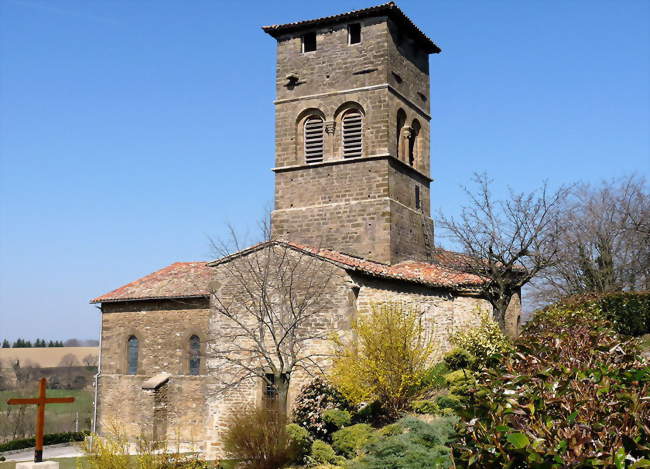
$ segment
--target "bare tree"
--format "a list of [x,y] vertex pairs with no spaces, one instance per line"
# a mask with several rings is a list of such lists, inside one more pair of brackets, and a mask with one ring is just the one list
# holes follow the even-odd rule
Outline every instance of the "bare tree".
[[581,184],[576,187],[575,197],[565,202],[562,216],[558,221],[562,234],[556,240],[557,259],[553,266],[545,271],[536,282],[535,296],[540,301],[553,301],[568,295],[580,293],[645,290],[650,289],[650,196],[644,179],[633,175],[624,178],[604,181],[597,185]]
[[483,296],[493,305],[495,319],[505,329],[505,314],[512,298],[534,277],[540,272],[554,264],[556,258],[558,231],[557,221],[561,211],[561,205],[571,190],[564,186],[552,192],[546,182],[540,188],[529,193],[516,193],[510,189],[508,200],[494,200],[490,190],[493,181],[485,174],[475,174],[473,180],[477,186],[475,190],[463,188],[470,199],[470,204],[463,207],[458,219],[439,214],[438,226],[446,231],[447,237],[460,245],[468,256],[461,267],[466,271],[485,277],[488,281],[481,287]]
[[93,354],[87,354],[87,355],[83,357],[82,361],[83,365],[89,368],[97,367],[98,363],[98,359],[97,355]]
[[[218,361],[224,390],[247,381],[265,382],[268,398],[275,394],[274,399],[281,411],[286,411],[287,395],[292,375],[297,372],[312,374],[320,370],[330,329],[327,325],[326,312],[332,310],[328,293],[336,269],[310,254],[296,249],[287,243],[270,241],[243,251],[236,235],[231,229],[232,244],[212,244],[222,259],[215,262],[216,279],[211,290],[213,312],[219,324],[218,335],[209,339],[208,355]],[[232,248],[241,253],[231,256]]]

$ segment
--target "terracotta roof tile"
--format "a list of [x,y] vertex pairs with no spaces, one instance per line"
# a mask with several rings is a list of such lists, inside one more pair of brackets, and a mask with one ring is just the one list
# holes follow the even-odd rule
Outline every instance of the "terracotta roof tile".
[[409,261],[393,265],[389,265],[364,259],[336,251],[325,249],[320,249],[291,242],[273,241],[259,244],[207,264],[213,267],[235,258],[263,248],[272,244],[288,246],[298,251],[304,252],[334,263],[344,269],[373,277],[406,281],[441,288],[474,288],[486,283],[485,278],[437,263]]
[[233,259],[274,244],[289,247],[294,250],[318,257],[349,271],[372,277],[410,282],[440,288],[462,289],[478,287],[486,282],[485,278],[463,271],[462,264],[471,258],[462,254],[436,249],[434,253],[434,263],[410,261],[389,265],[357,257],[333,250],[316,248],[294,243],[272,241],[259,244],[209,263],[201,262],[178,262],[164,268],[92,300],[91,303],[99,303],[155,299],[205,297],[209,296],[209,284],[213,267]]
[[90,303],[116,302],[121,301],[153,299],[176,298],[207,297],[209,293],[208,286],[212,270],[205,262],[177,262],[99,297],[92,299]]
[[414,24],[401,10],[394,2],[389,2],[383,4],[339,14],[315,19],[300,21],[278,25],[263,26],[262,29],[267,33],[276,38],[284,34],[301,30],[309,27],[326,25],[346,21],[352,19],[356,19],[384,15],[388,16],[401,26],[412,32],[414,39],[420,43],[428,53],[438,53],[442,50]]

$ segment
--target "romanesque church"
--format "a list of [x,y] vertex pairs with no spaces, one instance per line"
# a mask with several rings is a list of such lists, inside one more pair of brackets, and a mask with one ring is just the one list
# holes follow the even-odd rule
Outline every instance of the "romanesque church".
[[[435,248],[430,206],[430,101],[429,55],[442,52],[393,2],[377,6],[317,19],[263,27],[264,31],[277,41],[275,120],[275,197],[270,240],[211,262],[178,262],[90,301],[101,305],[101,359],[97,385],[96,430],[101,433],[116,425],[133,437],[150,428],[155,438],[192,445],[210,458],[221,455],[220,436],[229,415],[244,404],[259,404],[269,397],[268,383],[249,375],[230,388],[219,385],[231,371],[228,360],[210,353],[210,348],[237,343],[218,308],[237,308],[240,286],[233,284],[237,265],[258,263],[259,256],[279,251],[295,260],[306,259],[327,275],[327,299],[309,324],[321,336],[348,328],[352,318],[373,303],[391,301],[417,304],[444,351],[448,335],[477,321],[479,313],[493,309],[478,291],[485,279],[462,271],[463,255]],[[506,327],[511,334],[516,333],[521,303],[518,295],[507,310]],[[296,369],[288,390],[289,405],[308,376]],[[325,352],[316,332],[307,348]]]

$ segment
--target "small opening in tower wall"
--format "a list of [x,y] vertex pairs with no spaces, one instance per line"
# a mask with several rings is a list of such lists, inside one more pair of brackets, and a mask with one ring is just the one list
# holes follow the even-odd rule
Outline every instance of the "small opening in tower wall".
[[316,36],[316,32],[305,33],[302,37],[302,53],[307,52],[316,51],[317,47]]
[[419,186],[415,186],[415,207],[416,209],[420,209],[421,207],[420,194],[420,190]]
[[361,43],[361,24],[359,23],[348,24],[348,44],[356,44]]

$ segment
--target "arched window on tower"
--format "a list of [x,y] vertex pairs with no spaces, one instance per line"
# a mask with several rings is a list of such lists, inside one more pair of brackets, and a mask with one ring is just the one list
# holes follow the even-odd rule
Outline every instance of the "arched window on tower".
[[189,339],[189,367],[188,367],[190,375],[200,375],[200,338],[196,335],[192,335]]
[[403,129],[406,123],[406,114],[403,109],[399,109],[397,113],[396,143],[396,150],[397,158],[400,159],[404,158],[404,154],[402,139],[403,141]]
[[409,156],[408,161],[409,165],[414,166],[416,165],[417,158],[419,157],[420,145],[420,134],[421,126],[417,120],[413,120],[411,127],[411,133],[409,143]]
[[324,137],[324,120],[319,116],[310,116],[305,120],[304,127],[304,151],[306,163],[318,163],[323,161]]
[[343,153],[344,158],[360,157],[363,153],[363,115],[358,109],[351,109],[344,114],[342,120],[342,131]]
[[138,363],[139,343],[138,338],[132,335],[128,338],[127,345],[127,374],[132,375],[136,375],[138,371]]

